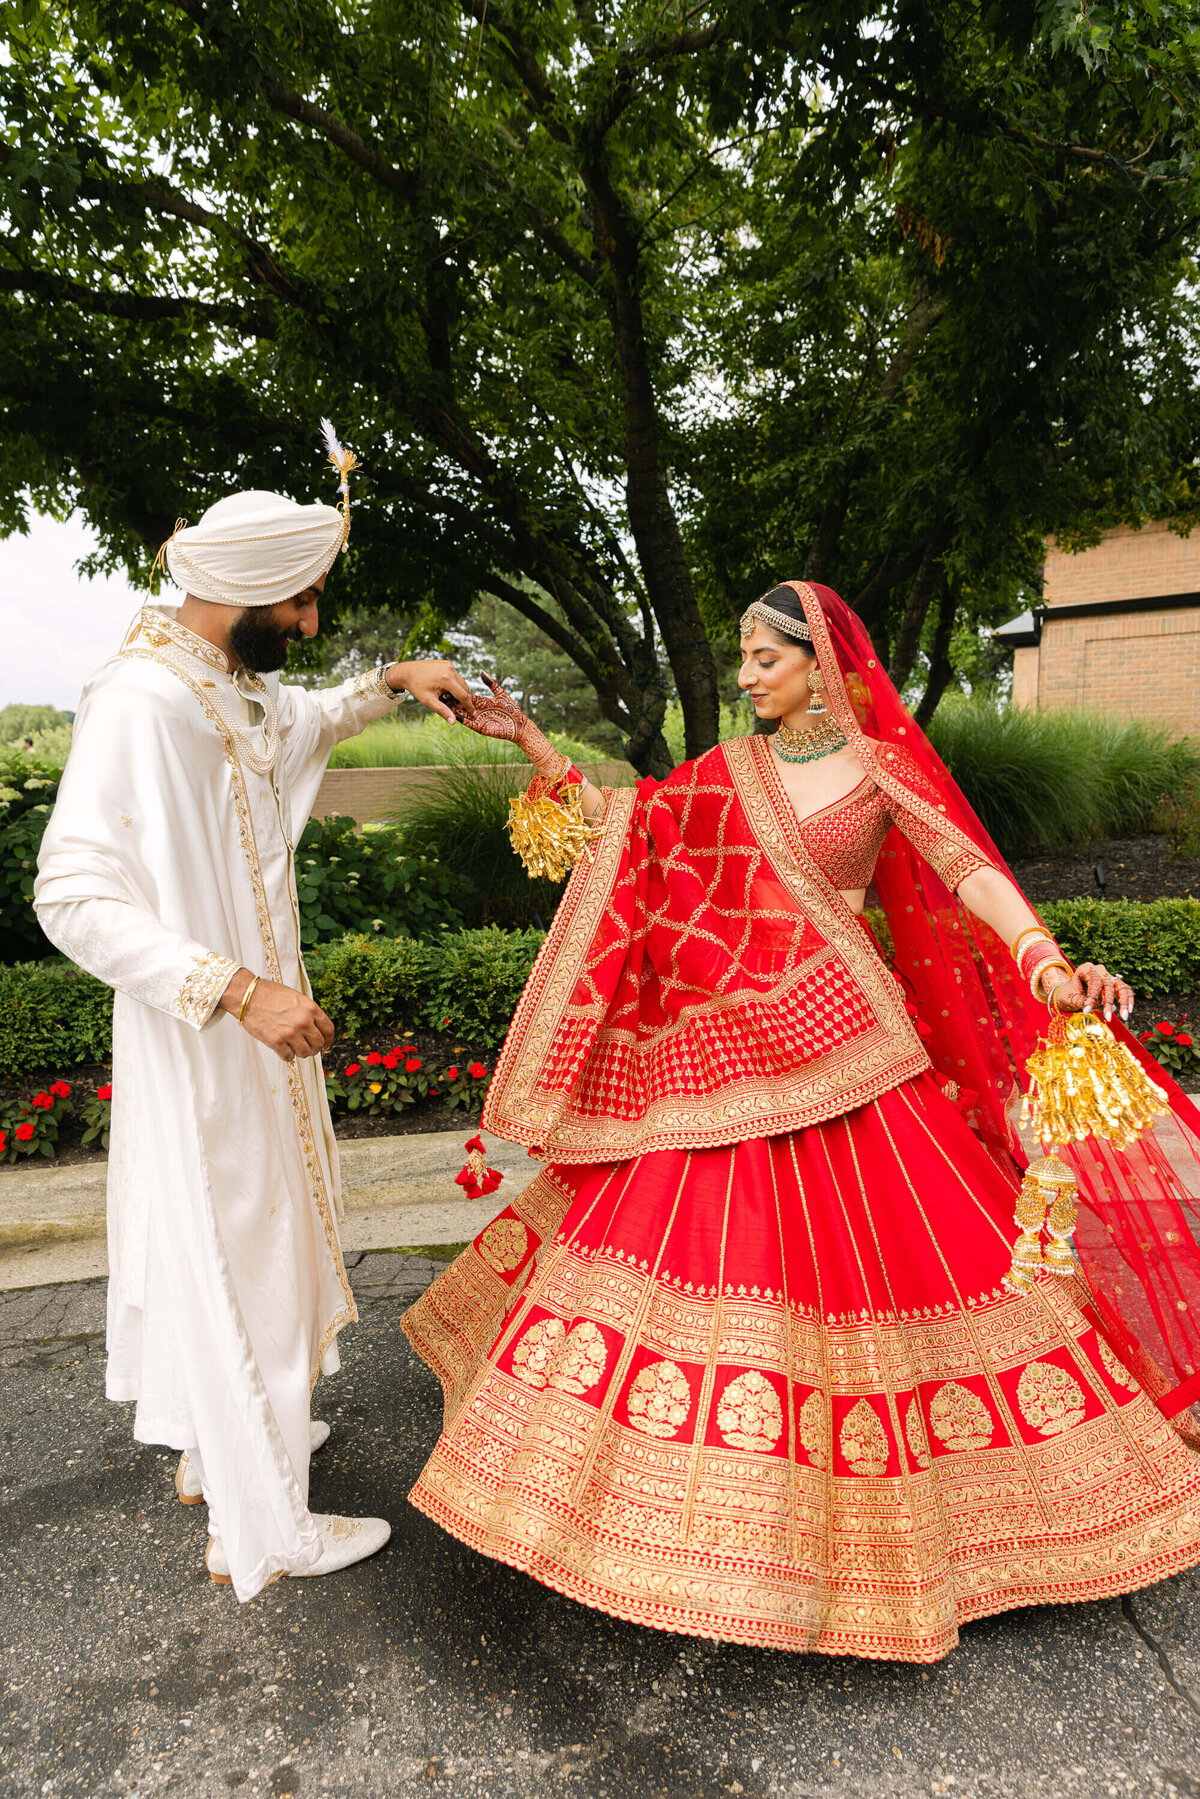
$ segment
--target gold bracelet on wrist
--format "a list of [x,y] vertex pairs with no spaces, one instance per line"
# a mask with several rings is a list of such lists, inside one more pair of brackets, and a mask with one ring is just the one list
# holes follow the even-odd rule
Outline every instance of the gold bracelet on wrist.
[[236,1019],[238,1026],[243,1025],[244,1016],[250,999],[261,978],[255,974],[251,979],[247,986],[237,1013]]
[[1046,997],[1047,1008],[1052,1012],[1057,1009],[1055,1005],[1055,996],[1061,986],[1068,984],[1072,977],[1068,974],[1056,981]]
[[[1035,1000],[1043,999],[1047,996],[1038,990],[1043,976],[1048,972],[1057,968],[1063,970],[1063,979],[1068,981],[1073,978],[1074,971],[1064,959],[1060,957],[1040,962],[1030,978],[1031,994]],[[1055,983],[1055,987],[1063,983],[1060,981]]]

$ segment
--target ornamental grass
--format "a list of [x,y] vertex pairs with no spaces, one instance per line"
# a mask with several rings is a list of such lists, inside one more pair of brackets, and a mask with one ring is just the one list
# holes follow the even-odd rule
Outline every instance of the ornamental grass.
[[1163,795],[1187,792],[1200,777],[1200,745],[1141,720],[1115,720],[1096,710],[1029,711],[1018,707],[1000,711],[984,699],[943,703],[931,724],[930,739],[984,825],[1006,857],[1027,854],[1070,843],[1146,833],[1151,827]]

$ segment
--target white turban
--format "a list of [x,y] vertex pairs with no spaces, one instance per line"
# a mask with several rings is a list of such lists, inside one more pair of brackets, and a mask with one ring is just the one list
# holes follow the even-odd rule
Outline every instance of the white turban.
[[172,579],[183,591],[198,598],[234,606],[267,606],[300,594],[327,573],[346,539],[346,523],[340,511],[321,503],[299,504],[273,492],[250,490],[228,496],[210,507],[195,526],[180,528],[164,548],[166,567]]

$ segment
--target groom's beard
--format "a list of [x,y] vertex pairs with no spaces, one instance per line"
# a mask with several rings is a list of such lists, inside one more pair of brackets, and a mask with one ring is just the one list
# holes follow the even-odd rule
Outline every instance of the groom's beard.
[[302,634],[298,627],[289,632],[283,632],[272,622],[269,613],[255,608],[248,608],[243,611],[230,629],[229,637],[230,647],[248,670],[262,674],[281,671],[287,663],[290,642],[301,640]]

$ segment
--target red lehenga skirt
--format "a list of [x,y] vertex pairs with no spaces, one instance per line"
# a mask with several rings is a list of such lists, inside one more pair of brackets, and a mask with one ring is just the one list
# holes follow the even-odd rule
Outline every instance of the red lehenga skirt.
[[1200,1561],[1200,1458],[1175,1433],[1097,1332],[1082,1282],[1044,1274],[1022,1298],[1002,1289],[1013,1243],[1014,1182],[996,1164],[927,1074],[850,1114],[795,1133],[712,1150],[664,1151],[605,1166],[551,1166],[464,1251],[405,1316],[407,1336],[444,1385],[445,1428],[410,1498],[468,1546],[525,1571],[562,1593],[630,1621],[687,1634],[784,1649],[930,1662],[948,1653],[962,1623],[1020,1605],[1088,1600],[1133,1590]]

